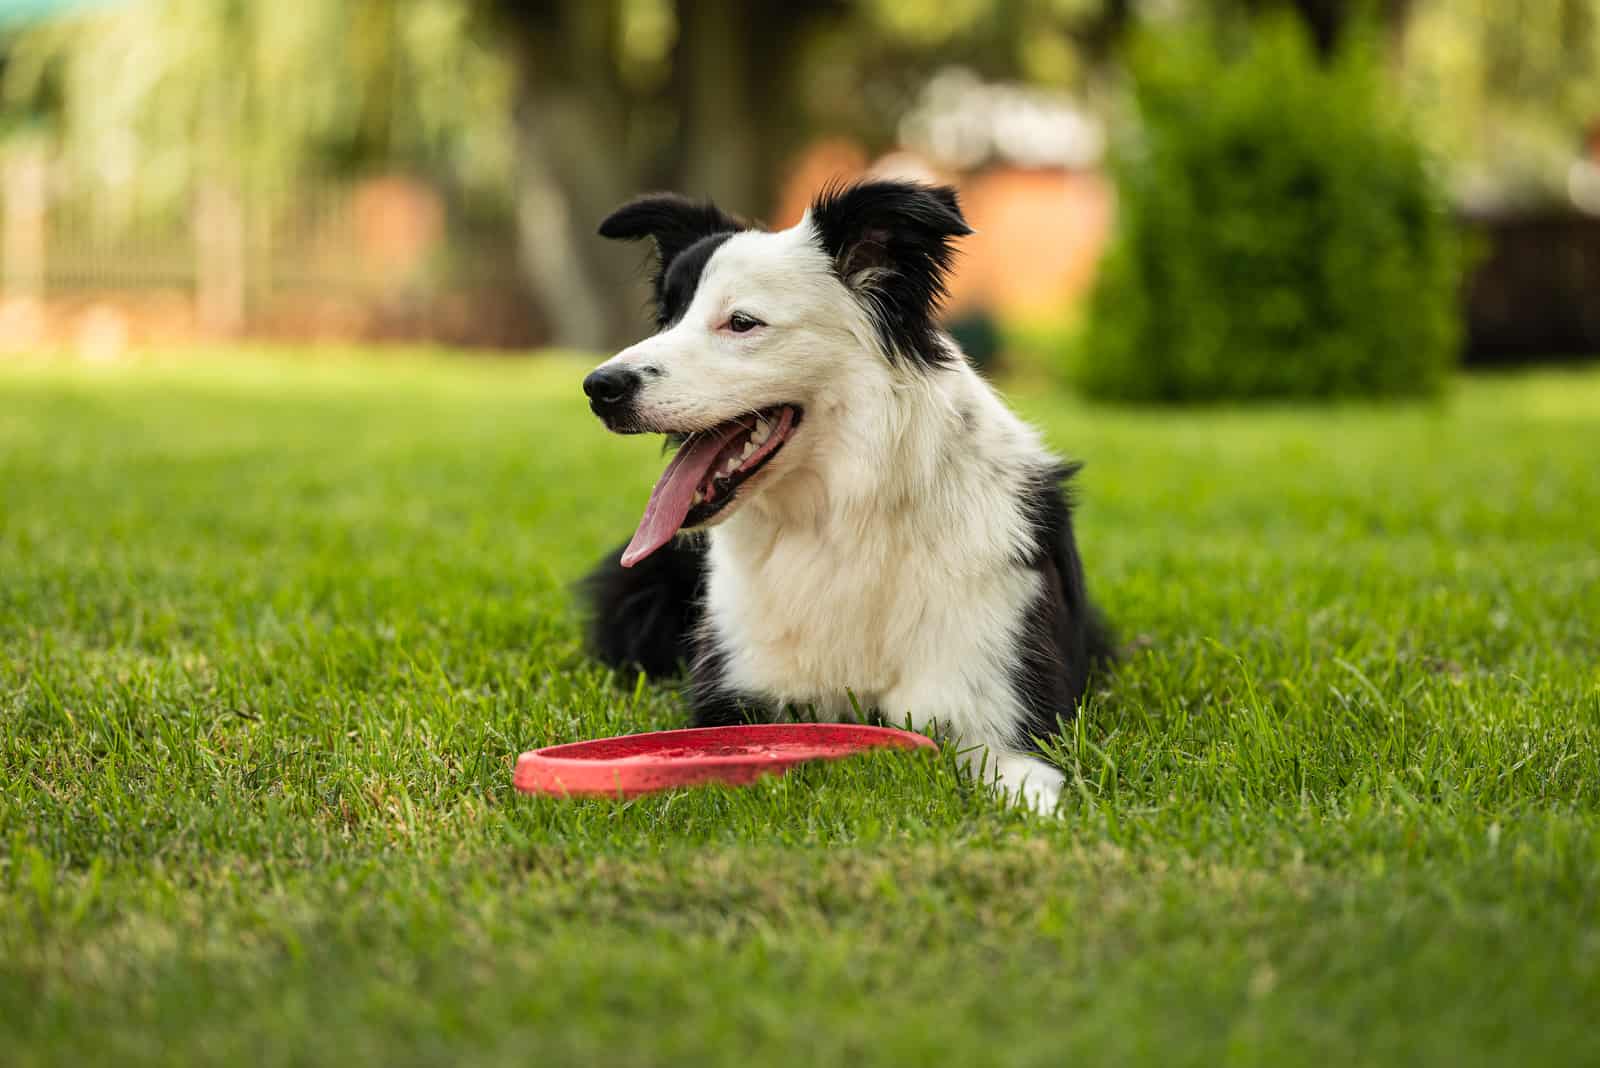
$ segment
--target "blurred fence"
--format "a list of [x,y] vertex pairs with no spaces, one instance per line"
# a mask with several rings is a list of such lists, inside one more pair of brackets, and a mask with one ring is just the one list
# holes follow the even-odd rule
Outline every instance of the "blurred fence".
[[[519,271],[515,232],[509,219],[475,215],[422,177],[398,174],[343,181],[301,182],[282,190],[243,195],[222,182],[200,185],[190,202],[148,211],[126,190],[112,202],[76,186],[38,153],[9,151],[0,156],[0,352],[63,348],[111,357],[130,346],[183,344],[244,336],[291,341],[397,341],[508,349],[536,347],[548,333]],[[983,314],[1033,321],[1077,304],[1092,283],[1112,220],[1114,195],[1099,173],[1000,167],[963,182],[968,212],[980,232],[967,242],[952,287],[951,313],[959,320]],[[1600,217],[1567,211],[1502,215],[1463,212],[1459,222],[1475,239],[1480,254],[1463,295],[1464,357],[1469,366],[1600,354]],[[808,189],[786,209],[795,218],[809,196]]]
[[535,345],[544,332],[519,275],[514,232],[508,223],[475,219],[426,181],[402,174],[339,182],[299,183],[290,192],[244,194],[224,182],[202,183],[188,204],[138,212],[139,196],[118,196],[115,204],[73,187],[36,154],[12,153],[0,164],[0,349],[75,345],[108,350],[131,344],[169,343],[246,335],[289,340],[395,340],[513,348]]

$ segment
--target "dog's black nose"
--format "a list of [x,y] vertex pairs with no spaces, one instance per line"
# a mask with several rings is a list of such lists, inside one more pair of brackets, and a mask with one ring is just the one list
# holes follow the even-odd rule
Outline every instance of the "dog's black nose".
[[590,399],[591,409],[598,415],[613,414],[631,404],[642,383],[641,376],[634,370],[624,367],[603,367],[589,374],[583,381],[584,392]]

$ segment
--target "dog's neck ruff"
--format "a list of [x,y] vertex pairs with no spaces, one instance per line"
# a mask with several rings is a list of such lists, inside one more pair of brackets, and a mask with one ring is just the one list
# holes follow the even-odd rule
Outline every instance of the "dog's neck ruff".
[[923,558],[936,570],[971,573],[1026,555],[1031,532],[1027,517],[1015,507],[1015,494],[1027,479],[1053,462],[1034,432],[999,401],[989,386],[963,362],[933,371],[868,364],[865,377],[807,410],[803,447],[796,441],[792,466],[783,466],[726,522],[710,530],[711,539],[738,555],[762,554],[787,539],[814,540],[845,557],[891,552]]

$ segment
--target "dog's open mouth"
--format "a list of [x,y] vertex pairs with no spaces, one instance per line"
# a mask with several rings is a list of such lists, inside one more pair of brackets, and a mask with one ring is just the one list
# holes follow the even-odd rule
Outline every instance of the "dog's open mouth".
[[729,505],[739,489],[780,451],[801,421],[803,411],[796,405],[779,405],[690,435],[670,462],[655,487],[634,536],[621,557],[622,566],[631,567],[665,545],[681,529],[703,525]]

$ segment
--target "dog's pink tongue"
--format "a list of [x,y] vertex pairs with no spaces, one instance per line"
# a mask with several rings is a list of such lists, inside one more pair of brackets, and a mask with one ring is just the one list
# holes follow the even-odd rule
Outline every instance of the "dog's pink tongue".
[[630,567],[649,556],[671,540],[682,525],[691,507],[694,492],[709,471],[723,448],[743,427],[734,423],[697,436],[682,446],[667,467],[655,487],[636,531],[621,558],[622,567]]

